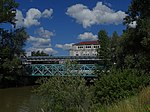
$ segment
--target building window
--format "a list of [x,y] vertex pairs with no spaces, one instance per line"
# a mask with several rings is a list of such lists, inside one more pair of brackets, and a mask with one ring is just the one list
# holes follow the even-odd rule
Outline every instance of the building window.
[[94,46],[94,48],[100,48],[100,46],[96,45],[98,46]]
[[82,49],[84,47],[82,46],[78,46],[78,49]]
[[91,46],[86,46],[86,48],[91,48]]

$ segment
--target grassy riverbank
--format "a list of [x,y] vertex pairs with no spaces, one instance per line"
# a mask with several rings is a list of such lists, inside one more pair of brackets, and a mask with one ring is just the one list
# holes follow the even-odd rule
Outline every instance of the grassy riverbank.
[[136,70],[132,69],[128,69],[120,70],[112,69],[109,73],[105,72],[101,73],[101,76],[95,80],[94,79],[94,84],[88,86],[86,85],[86,81],[81,77],[66,77],[60,77],[60,76],[49,78],[43,78],[37,81],[40,85],[41,84],[35,91],[38,96],[42,98],[39,104],[41,104],[40,105],[36,112],[40,112],[41,107],[45,112],[51,111],[62,112],[62,111],[67,112],[121,112],[145,112],[143,111],[150,109],[147,107],[150,103],[149,102],[150,98],[149,93],[149,87],[145,89],[142,89],[149,85],[150,79],[149,74]]
[[150,112],[150,86],[148,87],[143,89],[138,95],[127,99],[119,102],[115,104],[113,104],[110,106],[104,106],[98,109],[100,110],[97,112]]

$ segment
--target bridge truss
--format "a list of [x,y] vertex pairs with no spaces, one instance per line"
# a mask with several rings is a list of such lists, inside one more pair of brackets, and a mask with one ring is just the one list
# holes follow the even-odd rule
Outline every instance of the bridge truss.
[[69,65],[63,64],[29,64],[31,65],[26,65],[28,69],[31,72],[31,76],[79,76],[90,77],[94,77],[95,75],[94,76],[95,65],[93,64],[74,64],[67,66]]
[[[96,70],[95,64],[101,60],[94,56],[93,57],[89,56],[70,56],[32,56],[30,57],[22,58],[22,64],[26,66],[27,70],[31,76],[79,76],[90,77],[94,77],[95,75],[94,76],[95,68]],[[74,61],[78,63],[74,64],[73,63]],[[71,62],[70,64],[66,62]]]

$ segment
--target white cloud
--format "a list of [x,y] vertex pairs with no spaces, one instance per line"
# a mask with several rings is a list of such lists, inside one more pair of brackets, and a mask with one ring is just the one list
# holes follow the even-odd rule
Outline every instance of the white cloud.
[[56,51],[55,50],[51,48],[51,37],[53,36],[53,32],[46,30],[42,27],[40,28],[36,31],[37,36],[36,37],[34,36],[30,36],[30,37],[27,41],[27,43],[30,47],[26,49],[26,50],[29,55],[29,52],[36,51],[40,50],[38,51],[44,51],[46,53],[51,54],[55,54],[58,52]]
[[24,18],[22,12],[19,10],[17,10],[16,17],[17,21],[16,22],[16,27],[24,26]]
[[83,40],[97,40],[97,38],[98,36],[93,34],[90,32],[84,32],[84,33],[79,35],[78,38],[78,39]]
[[132,28],[136,28],[137,24],[137,23],[138,22],[135,21],[131,22],[128,26]]
[[46,48],[43,50],[47,53],[54,54],[56,54],[59,53],[51,48]]
[[75,43],[72,43],[68,44],[63,44],[65,45],[60,44],[56,44],[55,48],[56,47],[64,50],[68,50],[72,48],[72,45]]
[[48,47],[40,48],[31,47],[27,49],[27,55],[31,55],[32,50],[33,51],[37,52],[35,51],[40,51],[41,52],[42,51],[48,54],[53,54],[51,55],[59,53],[53,49]]
[[52,13],[53,13],[53,9],[48,9],[50,10],[46,9],[45,9],[42,14],[42,16],[46,18],[51,17]]
[[17,10],[16,17],[17,21],[16,22],[16,27],[29,27],[34,25],[35,26],[40,25],[40,23],[39,19],[43,17],[45,18],[50,17],[52,16],[53,10],[54,9],[48,9],[50,10],[46,9],[45,8],[44,12],[42,12],[39,10],[35,8],[33,8],[29,9],[26,13],[26,15],[24,18],[22,12],[19,10]]
[[48,38],[52,36],[54,36],[53,32],[47,31],[49,30],[44,30],[43,26],[42,28],[41,26],[35,33],[39,35],[40,37],[44,38]]
[[31,9],[30,8],[26,14],[26,18],[24,20],[24,25],[25,27],[29,27],[33,25],[36,25],[34,26],[39,25],[40,25],[40,22],[38,21],[41,17],[41,13],[38,9],[32,8]]
[[95,24],[117,24],[115,25],[122,23],[123,19],[126,16],[125,12],[121,11],[118,11],[116,12],[105,5],[102,4],[102,2],[97,2],[96,6],[91,10],[86,6],[82,4],[77,4],[72,6],[68,8],[66,14],[70,16],[75,19],[76,19],[76,21],[80,24],[82,24],[84,28],[90,27],[91,26]]
[[51,44],[51,37],[54,35],[53,32],[52,32],[48,30],[46,30],[42,27],[41,27],[35,31],[35,35],[36,34],[38,35],[36,37],[32,36],[30,36],[29,40],[28,38],[28,43],[32,45],[33,46],[38,47],[41,46],[39,47],[45,46],[49,46],[50,48]]
[[28,40],[29,43],[36,47],[42,46],[43,45],[50,46],[50,40],[52,39],[46,39],[42,38],[38,37],[40,38],[31,36],[30,37]]

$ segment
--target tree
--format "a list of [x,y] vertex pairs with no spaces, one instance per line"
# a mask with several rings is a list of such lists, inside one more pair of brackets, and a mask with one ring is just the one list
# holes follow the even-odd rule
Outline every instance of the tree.
[[[22,75],[22,72],[21,72],[23,69],[21,63],[20,56],[25,53],[24,52],[23,48],[28,37],[29,37],[24,28],[17,29],[13,29],[5,30],[4,28],[0,28],[0,51],[1,49],[0,56],[0,77],[3,82],[5,79],[12,80],[12,79],[15,80],[18,75]],[[6,23],[6,24],[10,23],[11,25],[15,25],[15,24],[16,18],[15,20],[16,12],[16,8],[18,7],[18,3],[17,3],[13,0],[1,0],[0,3],[0,24]]]
[[23,48],[25,44],[26,39],[29,37],[25,30],[26,29],[20,28],[22,29],[16,29],[15,31],[11,32],[3,30],[0,31],[0,37],[1,35],[0,42],[1,42],[0,45],[1,50],[0,57],[1,61],[0,59],[0,73],[2,76],[3,81],[6,77],[9,78],[7,77],[12,77],[14,78],[19,75],[22,75],[21,70],[22,72],[23,67],[21,63],[20,56],[24,54],[24,52]]
[[[134,68],[141,69],[147,72],[150,71],[150,62],[149,57],[150,59],[150,25],[150,1],[148,0],[132,0],[130,7],[129,5],[128,13],[127,11],[128,16],[126,17],[124,22],[127,27],[123,35],[123,37],[121,42],[122,47],[121,45],[122,50],[121,50],[123,57],[122,61],[123,61],[124,67]],[[135,22],[134,23],[136,22],[136,26],[135,27],[131,27],[131,23]]]
[[98,37],[100,45],[100,48],[98,50],[98,57],[102,60],[101,63],[103,66],[103,67],[104,68],[99,67],[98,65],[97,71],[100,72],[102,71],[102,68],[103,70],[104,71],[107,71],[109,67],[110,63],[110,40],[105,30],[100,30],[98,33]]
[[111,56],[111,60],[112,64],[116,64],[117,62],[117,52],[119,44],[119,37],[116,31],[114,31],[110,40],[110,44]]
[[31,56],[48,56],[50,55],[42,51],[37,50],[39,51],[34,52],[36,51],[31,52]]
[[15,2],[15,0],[0,0],[0,23],[9,23],[14,24],[15,23],[16,9],[18,7],[18,3]]

